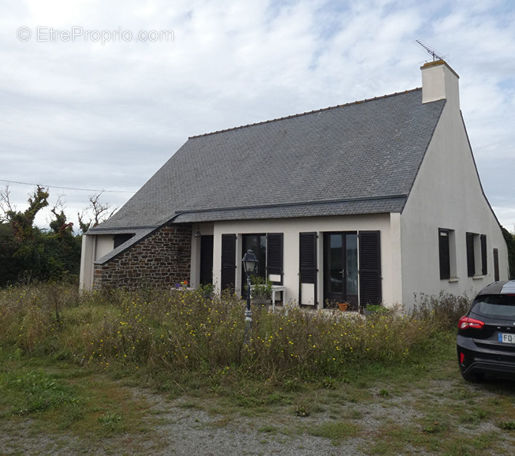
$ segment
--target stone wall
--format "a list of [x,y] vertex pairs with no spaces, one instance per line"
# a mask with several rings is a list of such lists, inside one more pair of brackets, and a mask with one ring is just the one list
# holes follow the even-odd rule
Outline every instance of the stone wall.
[[191,225],[172,225],[162,227],[104,264],[95,266],[93,287],[96,289],[121,287],[131,289],[149,286],[154,287],[170,287],[182,281],[190,279],[191,257],[191,242],[192,230]]

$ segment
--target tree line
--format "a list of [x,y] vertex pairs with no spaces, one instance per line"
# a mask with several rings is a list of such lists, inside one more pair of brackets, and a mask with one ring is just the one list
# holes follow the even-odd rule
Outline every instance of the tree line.
[[109,217],[114,211],[100,201],[101,194],[94,195],[89,198],[90,206],[78,215],[79,226],[76,233],[72,222],[66,218],[63,205],[60,200],[50,209],[51,217],[48,230],[35,226],[36,215],[44,208],[49,206],[49,194],[48,189],[38,185],[28,199],[28,207],[22,211],[18,210],[11,202],[9,186],[0,191],[0,287],[11,284],[38,281],[63,280],[68,279],[73,280],[78,277],[80,267],[81,241],[82,236],[90,227],[95,226]]

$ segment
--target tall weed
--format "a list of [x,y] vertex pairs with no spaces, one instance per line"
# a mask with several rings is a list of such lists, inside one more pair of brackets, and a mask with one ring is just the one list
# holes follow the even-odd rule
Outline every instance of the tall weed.
[[465,314],[470,306],[470,300],[465,296],[456,296],[442,291],[438,296],[432,296],[423,294],[415,297],[415,303],[411,313],[411,317],[430,322],[438,329],[456,329],[459,318]]
[[253,321],[248,344],[244,344],[244,303],[234,295],[212,296],[200,291],[146,289],[136,292],[116,290],[78,294],[74,287],[55,284],[0,289],[0,317],[3,327],[0,337],[0,346],[14,346],[26,352],[42,352],[80,363],[95,363],[106,368],[123,365],[141,368],[185,372],[200,371],[223,376],[236,369],[248,375],[266,378],[321,378],[340,375],[348,365],[373,361],[388,363],[405,362],[412,354],[423,349],[434,331],[447,331],[462,311],[463,300],[443,296],[438,299],[428,298],[411,314],[378,313],[365,317],[347,312],[331,314],[321,311],[307,311],[297,308],[271,313],[261,307],[253,308]]

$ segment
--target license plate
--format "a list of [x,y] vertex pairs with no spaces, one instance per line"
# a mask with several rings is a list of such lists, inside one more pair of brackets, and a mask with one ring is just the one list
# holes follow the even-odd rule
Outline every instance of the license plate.
[[515,344],[515,334],[499,333],[498,336],[498,340],[500,343]]

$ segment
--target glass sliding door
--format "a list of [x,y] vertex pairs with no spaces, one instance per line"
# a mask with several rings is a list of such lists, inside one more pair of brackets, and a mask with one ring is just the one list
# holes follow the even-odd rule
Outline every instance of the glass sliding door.
[[344,296],[344,274],[345,270],[344,263],[345,258],[344,251],[344,238],[342,233],[327,233],[327,247],[326,249],[327,259],[326,263],[327,267],[327,274],[326,289],[328,297],[331,299],[343,300]]
[[358,279],[357,232],[334,232],[332,233],[324,233],[324,307],[336,307],[337,303],[342,302],[349,302],[351,309],[357,309],[358,299]]
[[345,248],[346,266],[346,295],[351,301],[355,299],[355,303],[357,307],[358,287],[358,260],[357,233],[346,233],[345,238],[346,250]]

